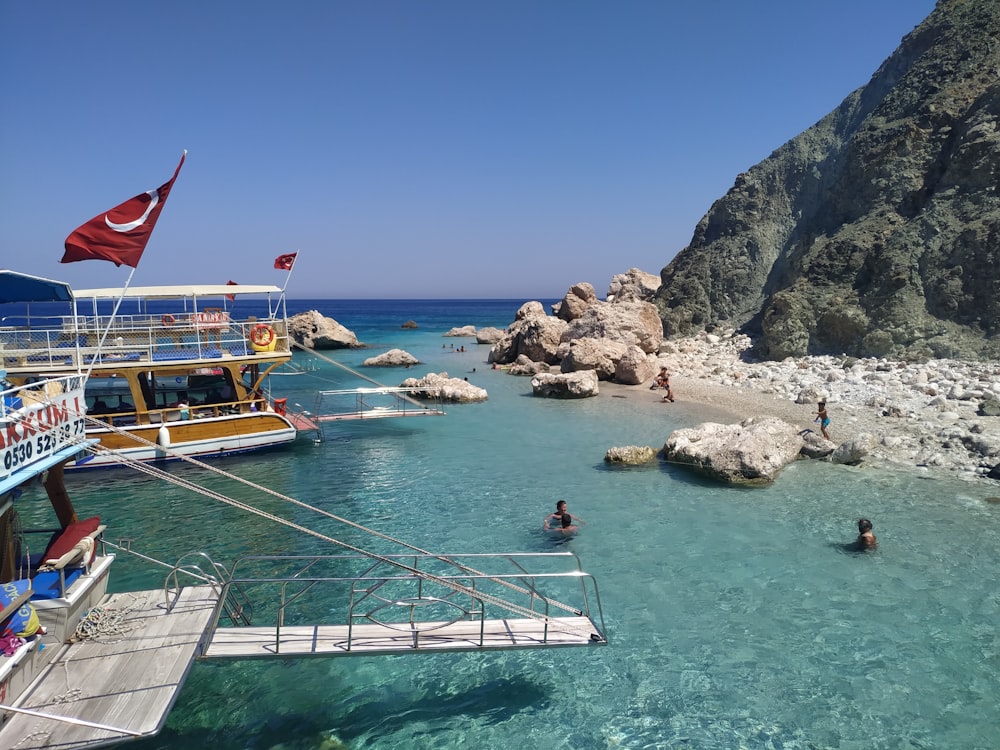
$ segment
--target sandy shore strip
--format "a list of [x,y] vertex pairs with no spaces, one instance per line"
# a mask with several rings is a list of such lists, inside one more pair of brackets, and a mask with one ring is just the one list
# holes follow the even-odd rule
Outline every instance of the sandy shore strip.
[[863,463],[974,480],[1000,493],[1000,483],[985,476],[1000,463],[1000,415],[991,415],[1000,399],[1000,362],[965,362],[940,359],[919,363],[831,356],[792,358],[779,362],[751,362],[745,357],[751,341],[745,336],[728,331],[669,341],[661,348],[657,364],[668,367],[676,402],[656,404],[664,391],[650,391],[649,383],[635,387],[601,382],[601,395],[639,401],[679,411],[689,423],[711,422],[734,423],[751,416],[776,416],[800,428],[820,431],[814,420],[818,401],[825,398],[832,422],[829,430],[832,441],[839,444],[859,437],[869,441],[870,451]]

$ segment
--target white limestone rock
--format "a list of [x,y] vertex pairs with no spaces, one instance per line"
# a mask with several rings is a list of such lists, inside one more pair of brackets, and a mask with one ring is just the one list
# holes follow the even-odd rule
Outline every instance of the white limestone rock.
[[369,358],[362,361],[362,366],[371,367],[409,367],[421,363],[418,359],[406,351],[399,349],[392,349],[382,354]]
[[627,465],[641,465],[650,463],[654,461],[656,457],[656,452],[652,447],[646,446],[621,446],[609,448],[606,453],[604,459],[607,463]]
[[470,325],[459,327],[455,327],[443,334],[446,337],[477,337],[477,332],[475,326]]
[[611,380],[615,375],[617,362],[627,353],[628,348],[625,344],[607,339],[582,338],[569,341],[569,349],[566,355],[561,358],[561,371],[565,373],[579,371],[595,371],[599,380]]
[[316,310],[312,310],[291,316],[288,320],[288,333],[294,342],[306,348],[321,350],[326,349],[355,348],[365,348],[364,344],[358,341],[356,335],[333,319],[324,316]]
[[703,423],[695,427],[676,430],[668,438],[663,449],[666,460],[687,465],[702,473],[728,483],[746,485],[759,485],[773,482],[780,470],[798,456],[803,444],[797,427],[774,417],[751,417],[738,424]]
[[531,383],[533,395],[548,398],[572,399],[592,397],[598,395],[599,390],[597,374],[591,370],[568,373],[541,373],[532,377]]
[[430,400],[440,399],[444,401],[461,403],[486,401],[488,397],[487,391],[460,378],[450,378],[446,372],[441,374],[429,373],[422,378],[408,378],[401,383],[400,387],[415,389],[413,393],[414,397]]

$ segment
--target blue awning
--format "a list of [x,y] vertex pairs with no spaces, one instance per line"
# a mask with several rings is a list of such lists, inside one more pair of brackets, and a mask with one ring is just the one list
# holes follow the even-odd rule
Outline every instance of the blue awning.
[[59,301],[69,301],[74,298],[70,286],[66,283],[6,270],[0,270],[0,303],[13,303]]

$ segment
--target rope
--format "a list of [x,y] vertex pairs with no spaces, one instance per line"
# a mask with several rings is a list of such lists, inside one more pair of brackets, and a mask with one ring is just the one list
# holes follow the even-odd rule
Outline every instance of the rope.
[[[422,555],[429,556],[452,565],[463,572],[488,578],[518,593],[529,594],[535,593],[505,579],[495,579],[474,568],[416,546],[276,491],[171,449],[166,449],[138,435],[116,428],[110,428],[121,434],[126,435],[138,443],[164,451],[170,455],[226,478],[240,483],[280,500],[325,517]],[[283,525],[294,525],[281,517],[272,515],[218,493],[210,492],[194,484],[168,473],[150,474],[148,464],[116,454],[118,459],[141,472],[184,486],[212,498],[261,515]],[[352,547],[331,537],[323,536],[303,527],[307,533],[373,558],[385,559],[362,549]],[[534,594],[550,605],[576,614],[579,609],[542,596]],[[98,445],[91,451],[111,454],[115,452]],[[109,427],[106,423],[86,417],[104,428]]]
[[[121,641],[126,634],[145,626],[145,619],[141,618],[130,622],[125,621],[129,615],[140,609],[138,602],[139,598],[134,594],[129,593],[132,599],[131,603],[121,607],[114,607],[109,604],[99,604],[90,609],[78,624],[74,634],[70,637],[70,642],[77,642],[89,639],[96,639],[101,638],[104,643],[116,643]],[[115,635],[123,637],[113,641],[108,641],[106,637]]]
[[[519,615],[542,622],[550,622],[549,616],[537,613],[533,610],[457,583],[390,558],[357,547],[206,488],[152,466],[97,444],[88,449],[94,454],[114,455],[117,461],[148,475],[161,479],[279,524],[404,571],[452,590],[490,603]],[[537,592],[501,578],[496,578],[442,555],[438,555],[270,489],[148,440],[139,435],[114,426],[85,414],[77,413],[88,424],[126,436],[134,442],[166,452],[173,457],[243,484],[283,501],[318,514],[418,553],[452,565],[464,573],[483,577],[518,593],[537,597],[549,606],[579,615],[579,609],[541,595]],[[568,630],[589,637],[590,633],[568,626]],[[79,437],[70,442],[77,443],[87,438]]]
[[[292,346],[319,358],[330,364],[334,365],[357,377],[381,388],[387,387],[386,386],[370,377],[322,354],[316,350],[293,341]],[[401,393],[400,397],[413,405],[426,409],[428,407],[417,399]]]
[[[455,592],[479,599],[527,618],[546,623],[550,622],[551,618],[519,605],[406,564],[343,542],[335,538],[254,507],[166,472],[152,465],[116,454],[121,462],[145,474],[165,480],[223,503],[301,532],[355,553],[397,568],[428,581],[436,583]],[[553,606],[579,615],[578,609],[544,597],[502,579],[493,578],[441,556],[421,551],[423,553],[454,565],[465,572],[482,576],[525,594],[533,594]],[[562,629],[590,638],[591,633],[581,628],[564,624]],[[305,508],[312,507],[288,497],[290,502]],[[116,452],[94,446],[97,451],[112,454]],[[392,538],[370,530],[373,534],[388,539]],[[360,525],[344,521],[350,525],[363,530]],[[266,490],[277,497],[283,497],[279,494]],[[248,486],[256,486],[247,481]],[[415,552],[419,548],[411,547]]]

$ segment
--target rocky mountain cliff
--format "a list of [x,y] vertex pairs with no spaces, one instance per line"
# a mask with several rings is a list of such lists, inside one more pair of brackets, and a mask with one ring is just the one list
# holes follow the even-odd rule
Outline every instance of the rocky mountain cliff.
[[773,359],[809,354],[849,354],[857,356],[1000,358],[1000,0],[940,0],[931,15],[907,37],[866,86],[851,94],[836,110],[743,174],[699,223],[690,244],[661,273],[662,284],[655,298],[667,335],[688,333],[717,321],[740,327],[755,338],[757,355]]

